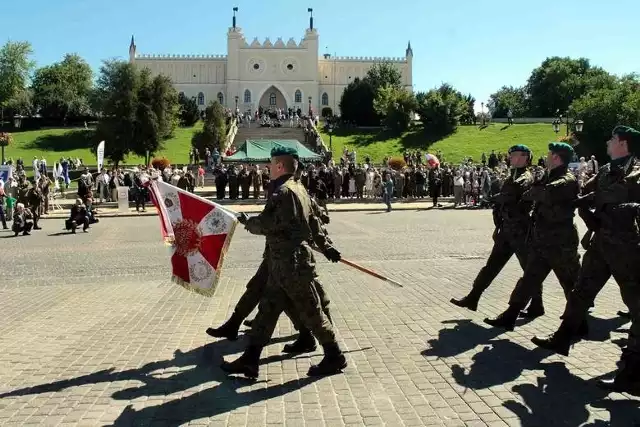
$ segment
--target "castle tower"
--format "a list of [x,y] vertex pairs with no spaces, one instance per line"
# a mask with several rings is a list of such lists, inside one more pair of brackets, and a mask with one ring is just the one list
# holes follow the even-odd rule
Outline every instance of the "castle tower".
[[[306,30],[302,44],[307,50],[307,60],[311,69],[318,70],[319,62],[318,60],[319,56],[319,37],[317,29],[314,27],[313,14],[313,9],[308,7],[308,12],[310,13],[309,26]],[[313,93],[309,93],[303,101],[305,108],[302,108],[303,111],[308,112],[309,104],[309,95],[312,99],[310,104],[313,109],[315,114],[318,114],[318,107],[320,104],[318,89],[318,74],[317,72],[313,74],[314,76],[313,84],[316,88]]]
[[241,28],[237,26],[236,13],[238,11],[238,7],[233,7],[232,26],[228,29],[227,51],[226,74],[226,92],[225,103],[227,107],[231,107],[235,101],[235,97],[240,95],[240,49],[242,46],[244,38]]
[[413,53],[411,45],[409,40],[408,45],[406,51],[405,57],[407,61],[407,76],[406,89],[410,91],[414,90],[413,89],[412,68],[413,69],[412,63],[413,57]]
[[134,63],[135,61],[136,49],[135,40],[134,42],[134,37],[132,34],[129,50],[129,61],[130,63]]

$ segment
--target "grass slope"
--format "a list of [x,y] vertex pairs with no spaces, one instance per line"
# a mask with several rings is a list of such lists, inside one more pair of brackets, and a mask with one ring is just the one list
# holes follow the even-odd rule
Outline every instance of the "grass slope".
[[[44,156],[49,165],[63,157],[81,158],[86,165],[94,165],[98,163],[96,157],[88,148],[95,144],[94,131],[81,128],[56,128],[31,131],[17,132],[13,133],[13,144],[5,149],[5,157],[16,160],[21,157],[29,165],[34,156],[40,158]],[[164,149],[155,156],[166,156],[172,163],[183,164],[188,163],[188,153],[191,146],[191,139],[194,133],[202,128],[202,124],[198,123],[193,127],[176,129],[172,138],[164,142]],[[137,165],[145,160],[139,156],[129,156],[124,163],[130,165]]]
[[[455,133],[437,141],[430,141],[421,130],[408,132],[398,137],[376,130],[367,131],[359,130],[347,130],[339,129],[334,132],[332,140],[334,159],[340,157],[345,147],[356,150],[358,158],[364,160],[365,156],[369,156],[375,162],[380,162],[385,156],[401,156],[406,149],[413,150],[418,149],[432,153],[441,150],[446,161],[456,163],[467,157],[471,156],[475,161],[479,161],[484,151],[487,155],[493,150],[500,152],[506,152],[509,147],[515,144],[525,144],[532,150],[536,159],[542,155],[546,155],[548,142],[558,140],[550,124],[520,124],[509,126],[502,124],[493,124],[481,129],[476,126],[460,126]],[[325,143],[329,146],[330,136],[323,132],[322,137]]]

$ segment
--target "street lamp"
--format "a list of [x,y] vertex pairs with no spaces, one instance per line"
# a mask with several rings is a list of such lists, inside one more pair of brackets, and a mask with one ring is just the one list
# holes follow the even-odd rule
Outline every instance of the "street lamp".
[[309,116],[311,120],[312,118],[312,107],[311,105],[312,101],[312,97],[310,96],[308,97],[309,105]]
[[485,126],[485,122],[484,107],[484,102],[481,102],[481,112],[482,122],[482,126]]
[[583,129],[584,123],[582,120],[571,120],[569,116],[569,112],[567,110],[564,114],[560,114],[558,109],[556,113],[557,117],[552,123],[553,130],[556,134],[560,131],[560,127],[563,122],[564,117],[564,122],[566,126],[566,136],[569,136],[570,131],[572,123],[576,132],[580,133]]
[[238,108],[238,102],[239,98],[236,94],[235,99],[235,105],[237,111]]

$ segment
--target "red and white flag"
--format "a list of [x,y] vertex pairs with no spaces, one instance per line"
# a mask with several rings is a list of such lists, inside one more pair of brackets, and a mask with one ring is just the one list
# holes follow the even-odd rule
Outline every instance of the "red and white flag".
[[215,203],[164,182],[153,180],[150,186],[153,201],[158,211],[161,222],[161,231],[164,239],[171,247],[172,280],[185,288],[206,296],[212,296],[215,292],[225,256],[237,223],[236,216]]

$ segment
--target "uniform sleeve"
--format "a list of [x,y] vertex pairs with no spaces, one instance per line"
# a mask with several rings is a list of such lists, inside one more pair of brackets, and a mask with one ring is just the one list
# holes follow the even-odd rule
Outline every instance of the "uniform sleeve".
[[314,198],[310,198],[313,215],[320,219],[323,225],[324,224],[329,224],[330,220],[329,216],[319,205],[315,200]]
[[273,194],[268,200],[263,211],[259,215],[249,218],[245,226],[250,233],[258,235],[267,235],[280,233],[290,228],[292,223],[298,215],[298,208],[295,202],[293,193],[284,187],[278,192]]
[[523,197],[529,200],[536,202],[548,204],[553,204],[564,201],[574,201],[579,193],[579,186],[576,180],[567,177],[563,177],[545,185],[535,185],[528,191],[527,191]]

